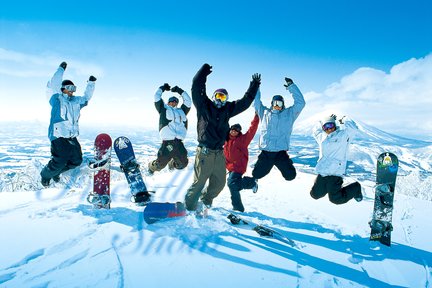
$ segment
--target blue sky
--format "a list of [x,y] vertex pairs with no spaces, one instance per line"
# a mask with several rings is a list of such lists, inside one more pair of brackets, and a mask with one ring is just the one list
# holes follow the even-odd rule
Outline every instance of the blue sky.
[[[0,3],[0,97],[6,101],[0,108],[0,120],[49,120],[49,109],[45,94],[45,84],[61,61],[67,61],[69,65],[64,77],[72,79],[82,90],[89,75],[93,74],[99,79],[93,100],[82,114],[81,125],[108,121],[101,114],[110,113],[110,121],[131,123],[152,128],[157,116],[152,103],[154,91],[165,82],[190,90],[192,78],[199,67],[207,61],[215,68],[207,83],[210,91],[224,86],[229,92],[232,100],[242,97],[254,72],[261,72],[263,81],[261,89],[264,102],[275,94],[283,94],[283,78],[288,75],[296,82],[306,97],[307,105],[300,119],[310,117],[325,109],[335,109],[390,132],[432,140],[432,121],[420,120],[431,111],[426,95],[405,95],[411,91],[426,91],[430,86],[432,38],[430,34],[432,26],[430,1],[208,1],[103,1],[54,1],[10,3]],[[368,107],[371,99],[379,100],[374,104],[391,105],[396,113],[405,113],[410,120],[404,125],[394,125],[394,120],[375,116],[380,107]],[[253,112],[247,110],[238,121],[247,124]],[[403,91],[396,104],[388,92]],[[363,87],[353,87],[352,83],[362,83]],[[401,74],[408,81],[401,84]],[[405,87],[408,82],[416,89]],[[129,111],[121,117],[119,111]],[[191,111],[190,118],[195,118],[195,112]]]

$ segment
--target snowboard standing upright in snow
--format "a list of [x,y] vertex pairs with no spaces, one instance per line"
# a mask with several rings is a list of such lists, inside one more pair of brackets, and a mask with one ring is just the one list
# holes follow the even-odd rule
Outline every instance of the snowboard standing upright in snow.
[[89,167],[94,170],[94,184],[93,191],[88,195],[87,200],[89,203],[93,204],[94,208],[100,209],[101,208],[109,209],[111,200],[110,195],[110,174],[111,152],[112,142],[111,137],[107,134],[102,133],[97,136],[95,140],[94,148],[95,152],[95,156],[94,160],[89,163]]
[[392,218],[394,194],[398,167],[398,158],[392,153],[386,152],[379,155],[377,162],[377,170],[376,179],[375,198],[374,209],[371,222],[370,223],[371,231],[370,240],[375,241],[379,241],[383,244],[389,246],[391,245],[391,231],[393,230],[392,223]]
[[114,149],[121,164],[120,169],[124,172],[131,191],[132,196],[131,200],[138,205],[144,205],[150,201],[150,195],[145,184],[140,171],[131,142],[127,137],[121,136],[116,139],[114,143]]

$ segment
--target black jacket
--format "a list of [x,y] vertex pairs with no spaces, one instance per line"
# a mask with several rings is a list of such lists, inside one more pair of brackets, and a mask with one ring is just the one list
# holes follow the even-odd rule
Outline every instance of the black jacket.
[[219,150],[223,149],[223,147],[226,137],[229,132],[229,119],[234,116],[246,110],[250,106],[254,99],[259,87],[259,83],[252,81],[247,91],[243,97],[236,101],[227,101],[223,107],[217,108],[211,99],[209,99],[206,93],[206,83],[207,77],[201,68],[193,78],[192,89],[192,99],[197,111],[197,130],[199,146],[203,146],[210,149]]

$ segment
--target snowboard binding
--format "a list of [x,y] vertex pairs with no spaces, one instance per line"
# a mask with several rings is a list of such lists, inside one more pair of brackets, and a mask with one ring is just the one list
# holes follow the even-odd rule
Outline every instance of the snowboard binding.
[[134,203],[138,206],[144,206],[148,204],[151,200],[151,196],[148,191],[144,191],[146,192],[139,192],[135,195],[132,195],[130,199],[132,203]]
[[252,229],[255,231],[261,236],[273,237],[274,233],[274,231],[272,231],[272,230],[262,226],[258,225],[259,226],[256,226]]
[[382,233],[386,231],[393,231],[393,227],[391,223],[387,221],[377,220],[371,220],[369,223],[369,224],[371,228],[379,231]]
[[393,207],[393,196],[392,194],[390,185],[386,184],[381,184],[376,187],[376,189],[379,193],[379,198],[381,203],[384,208],[389,208]]
[[122,165],[120,165],[120,169],[125,173],[134,172],[140,168],[140,166],[136,161],[132,160]]
[[229,219],[231,223],[235,225],[240,224],[240,223],[245,224],[247,225],[248,223],[244,220],[237,216],[231,213],[226,217]]
[[111,199],[110,196],[105,194],[101,195],[91,192],[87,197],[87,202],[93,205],[95,209],[96,208],[110,208]]
[[95,160],[97,159],[92,159],[88,161],[87,166],[88,166],[90,170],[95,171],[99,171],[97,170],[105,169],[109,164],[110,166],[110,158],[105,158],[107,159]]

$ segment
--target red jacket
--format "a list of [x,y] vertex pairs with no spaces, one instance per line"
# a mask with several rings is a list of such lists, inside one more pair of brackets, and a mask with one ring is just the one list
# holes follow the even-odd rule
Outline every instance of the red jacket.
[[226,169],[231,172],[236,172],[242,174],[246,172],[248,161],[248,147],[254,136],[257,130],[259,122],[259,119],[258,115],[255,115],[247,132],[242,135],[241,131],[237,137],[230,136],[229,134],[228,139],[225,143],[224,148],[224,153],[226,160]]

